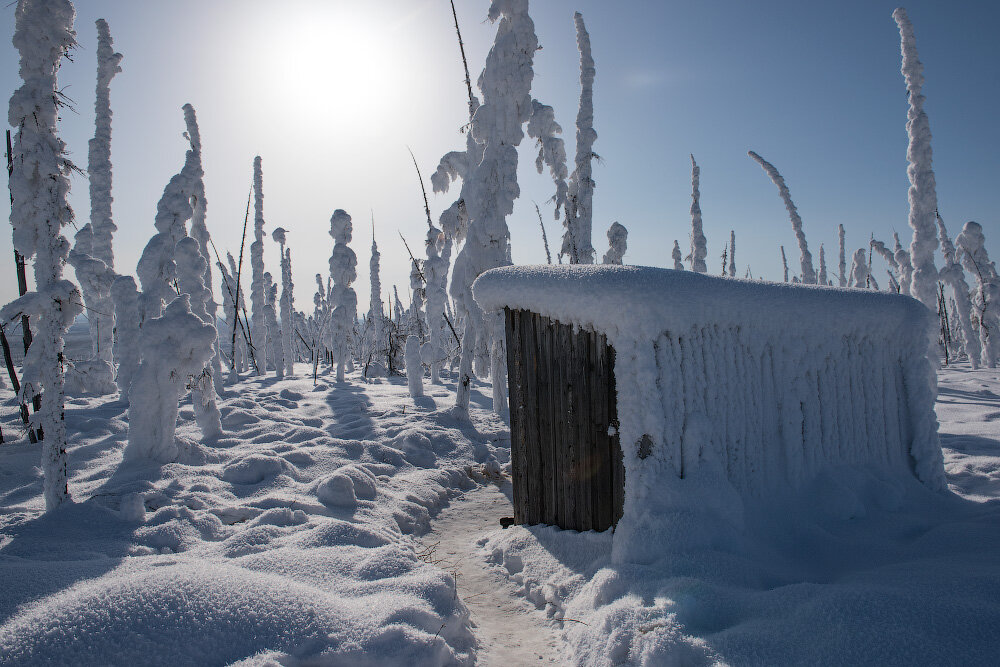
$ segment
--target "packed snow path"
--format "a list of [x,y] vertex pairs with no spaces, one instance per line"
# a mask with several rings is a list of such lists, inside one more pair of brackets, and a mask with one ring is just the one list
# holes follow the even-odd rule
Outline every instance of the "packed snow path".
[[523,665],[564,664],[563,644],[552,621],[516,591],[514,585],[486,562],[480,544],[486,534],[500,528],[500,518],[513,516],[513,508],[509,497],[510,483],[506,481],[502,489],[493,484],[478,487],[453,500],[433,521],[431,531],[419,538],[416,548],[418,557],[451,573],[456,582],[457,594],[469,609],[479,647],[477,653],[477,665],[510,667]]

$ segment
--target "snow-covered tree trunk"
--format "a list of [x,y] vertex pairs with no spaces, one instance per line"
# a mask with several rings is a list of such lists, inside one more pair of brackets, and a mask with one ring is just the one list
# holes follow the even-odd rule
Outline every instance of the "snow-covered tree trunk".
[[145,321],[142,328],[142,359],[136,376],[131,385],[128,415],[129,428],[128,441],[124,454],[126,460],[151,460],[163,463],[174,461],[179,451],[174,437],[175,433],[179,398],[196,377],[200,376],[213,354],[214,328],[192,313],[188,294],[181,294],[168,304],[162,315]]
[[90,216],[91,222],[78,232],[75,246],[68,259],[76,271],[87,310],[93,348],[93,358],[86,362],[85,380],[88,390],[101,395],[115,391],[113,345],[115,324],[111,296],[111,285],[115,278],[112,242],[116,227],[112,219],[112,192],[110,83],[115,74],[121,71],[120,63],[123,55],[114,52],[109,26],[102,18],[96,22],[98,36],[97,53],[97,76],[95,106],[95,136],[89,141],[88,168],[91,208]]
[[74,268],[86,308],[86,315],[89,325],[91,344],[91,358],[75,362],[68,380],[82,392],[103,395],[115,392],[113,358],[113,306],[110,296],[110,286],[114,279],[114,273],[105,263],[94,256],[94,235],[92,223],[87,223],[76,233],[74,248],[69,254],[68,261]]
[[[211,268],[212,263],[211,238],[206,225],[207,211],[201,154],[202,145],[195,111],[191,103],[183,106],[188,136],[197,157],[200,174],[195,183],[191,201],[192,207],[192,214],[190,226],[190,234],[198,243],[199,251],[205,262],[202,282],[208,293],[208,298],[205,303],[205,309],[208,316],[207,322],[215,328],[218,305],[214,300],[213,279]],[[214,350],[209,366],[216,393],[222,394],[224,389],[225,379],[222,372],[222,360],[220,340],[218,336],[213,346]]]
[[294,371],[294,319],[293,282],[292,277],[290,249],[286,249],[286,230],[278,226],[272,233],[273,240],[279,244],[281,259],[281,294],[279,303],[281,324],[281,356],[283,363],[285,375],[292,375]]
[[684,270],[682,259],[682,253],[679,244],[678,240],[674,240],[674,246],[672,252],[672,257],[674,266],[672,267],[676,270]]
[[428,331],[428,340],[420,349],[422,361],[430,368],[432,384],[440,384],[440,369],[447,356],[447,338],[444,321],[447,296],[447,261],[439,253],[439,244],[444,247],[444,237],[442,231],[432,226],[428,230],[426,242],[426,258],[423,269],[426,280],[426,324]]
[[730,248],[729,257],[729,264],[728,269],[730,277],[735,277],[736,273],[735,254],[735,231],[731,230]]
[[[838,225],[838,238],[839,244],[838,267],[839,273],[838,282],[840,287],[845,287],[847,283],[846,245],[845,241],[846,235],[843,224]],[[898,238],[897,243],[898,246]]]
[[405,347],[405,362],[408,388],[410,396],[415,398],[423,396],[423,369],[421,363],[421,354],[420,352],[421,344],[418,336],[414,335],[407,336]]
[[607,236],[609,244],[609,248],[602,259],[602,263],[620,265],[623,263],[623,257],[627,249],[627,242],[628,230],[616,220],[607,231]]
[[692,167],[692,201],[690,212],[692,221],[691,248],[690,258],[692,271],[703,273],[707,273],[706,259],[707,255],[707,242],[703,232],[702,215],[700,204],[700,168],[697,164],[692,153],[691,157]]
[[411,333],[415,333],[422,342],[425,338],[424,325],[424,314],[423,310],[424,302],[424,280],[418,260],[414,259],[411,263],[410,279],[411,297],[411,303],[409,311],[409,329]]
[[956,315],[960,326],[962,345],[973,369],[978,368],[981,358],[981,344],[971,320],[972,306],[969,287],[956,249],[949,236],[943,219],[937,215],[940,244],[944,260],[944,266],[940,272],[940,279],[952,288],[954,295],[955,306],[951,310]]
[[281,352],[281,333],[279,329],[277,316],[278,300],[278,285],[274,283],[270,272],[265,272],[265,282],[266,292],[265,313],[266,317],[265,322],[267,329],[267,356],[278,378],[282,378],[284,374],[284,362]]
[[[190,144],[182,170],[170,179],[158,203],[154,223],[157,233],[149,241],[143,251],[137,266],[137,272],[142,288],[140,300],[140,323],[159,316],[165,303],[172,301],[178,295],[175,289],[176,269],[174,254],[176,244],[187,235],[186,223],[193,215],[192,201],[198,192],[203,174],[199,145],[194,144],[197,139],[187,132],[186,136]],[[189,105],[184,105],[185,120],[189,127],[194,114]]]
[[783,282],[789,282],[789,271],[786,254],[783,246],[780,246],[783,270]]
[[[206,260],[202,254],[199,242],[191,237],[185,237],[179,241],[175,249],[178,289],[188,296],[190,311],[209,327],[213,335],[211,346],[213,359],[218,346],[218,334],[214,318],[209,312],[209,304],[212,300],[212,294],[204,283]],[[192,403],[196,421],[202,432],[203,441],[213,441],[222,435],[221,416],[216,404],[216,391],[213,382],[213,370],[211,360],[208,366],[193,374],[189,385],[192,391]],[[221,375],[221,366],[218,371]]]
[[40,426],[44,432],[41,461],[46,509],[51,511],[69,498],[67,480],[63,353],[65,332],[80,311],[81,295],[74,284],[62,276],[70,246],[61,229],[72,220],[73,213],[68,203],[70,162],[65,158],[65,144],[57,135],[59,89],[56,78],[62,59],[76,43],[73,27],[75,12],[70,0],[20,0],[16,6],[13,42],[20,55],[20,75],[24,83],[11,96],[8,121],[16,129],[12,157],[15,167],[9,182],[13,200],[10,217],[13,228],[13,246],[26,260],[34,258],[35,289],[0,310],[0,320],[7,322],[23,314],[31,315],[35,333],[23,363],[22,393],[43,389],[41,410],[34,415],[34,426]]
[[252,275],[251,292],[251,299],[252,317],[251,328],[252,336],[258,341],[255,345],[259,351],[257,369],[257,375],[266,375],[265,352],[266,330],[264,270],[263,250],[264,230],[262,181],[262,162],[260,156],[256,156],[253,163],[254,183],[254,227],[255,241],[251,244],[250,253]]
[[341,209],[337,209],[332,216],[330,234],[335,243],[329,264],[330,274],[333,281],[332,303],[329,305],[335,309],[332,316],[332,342],[338,382],[345,382],[345,370],[350,352],[350,346],[357,309],[357,296],[351,285],[357,276],[357,259],[355,253],[348,245],[352,238],[353,230],[351,216]]
[[911,287],[913,268],[911,261],[910,253],[905,250],[902,245],[899,238],[898,233],[894,233],[894,257],[899,268],[899,282],[901,293],[906,294],[911,294]]
[[935,218],[937,209],[936,186],[932,163],[931,135],[927,116],[923,109],[925,99],[921,91],[923,83],[923,66],[918,57],[912,24],[903,8],[896,8],[892,14],[900,31],[902,61],[901,68],[906,84],[909,102],[909,107],[906,126],[909,139],[907,158],[909,162],[907,173],[911,184],[908,193],[910,207],[909,223],[914,232],[910,247],[910,257],[913,269],[910,293],[930,309],[936,311],[938,274],[934,261],[934,253],[938,245]]
[[815,284],[817,280],[811,256],[802,226],[802,221],[790,196],[790,192],[783,178],[773,165],[765,160],[759,155],[753,151],[749,151],[748,155],[760,165],[778,189],[783,202],[787,211],[800,249],[801,279],[804,284]]
[[372,377],[381,376],[390,369],[388,334],[384,303],[381,296],[380,266],[380,256],[374,236],[373,228],[373,240],[371,248],[370,269],[370,299],[369,310],[366,321],[370,329],[371,359],[367,360],[366,377]]
[[140,322],[139,295],[134,279],[130,276],[118,276],[112,285],[111,296],[113,301],[116,325],[116,335],[114,345],[114,356],[118,364],[117,374],[115,380],[118,387],[120,401],[127,402],[132,381],[138,369],[140,361],[139,341],[140,337]]
[[[592,54],[590,38],[581,13],[576,12],[574,16],[580,60],[580,73],[581,92],[576,127],[576,145],[575,168],[570,178],[569,189],[569,203],[573,213],[570,217],[573,226],[571,234],[577,257],[576,263],[593,264],[596,255],[592,242],[593,194],[595,184],[592,177],[593,145],[597,137],[594,127],[593,88],[596,70]],[[526,1],[524,14],[527,15]]]
[[827,270],[825,255],[825,250],[823,245],[821,243],[819,257],[819,271],[818,280],[820,284],[825,286],[829,284]]
[[[509,231],[506,220],[519,193],[516,175],[518,157],[516,149],[524,135],[522,127],[531,113],[530,89],[533,76],[533,57],[538,45],[526,0],[493,0],[489,10],[490,21],[500,19],[495,42],[486,59],[486,66],[478,81],[484,102],[476,111],[472,125],[473,136],[484,148],[482,160],[475,168],[470,178],[474,186],[474,195],[469,202],[469,224],[466,242],[456,262],[451,294],[463,307],[467,322],[466,331],[474,334],[463,342],[461,369],[469,372],[476,345],[495,332],[495,327],[489,327],[471,293],[471,282],[484,271],[509,263]],[[468,410],[470,375],[459,378],[456,406],[461,412]],[[503,337],[493,338],[494,358],[504,356],[496,350],[503,350]],[[494,386],[506,381],[504,372],[494,363],[494,369],[501,372],[492,376]],[[494,410],[502,415],[507,407],[494,403]],[[589,179],[589,173],[581,172],[577,180]]]

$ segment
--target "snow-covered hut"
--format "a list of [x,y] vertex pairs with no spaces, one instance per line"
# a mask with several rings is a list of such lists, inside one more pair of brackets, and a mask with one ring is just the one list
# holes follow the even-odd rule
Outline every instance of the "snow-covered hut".
[[[870,291],[737,280],[645,266],[505,266],[482,274],[474,285],[474,296],[484,311],[506,311],[515,520],[520,523],[545,523],[573,529],[607,529],[623,520],[637,529],[660,512],[673,512],[683,495],[708,484],[704,498],[766,496],[802,488],[822,472],[846,465],[916,478],[934,489],[945,486],[935,413],[936,377],[929,353],[934,340],[934,316],[912,297]],[[680,495],[674,480],[687,481]]]

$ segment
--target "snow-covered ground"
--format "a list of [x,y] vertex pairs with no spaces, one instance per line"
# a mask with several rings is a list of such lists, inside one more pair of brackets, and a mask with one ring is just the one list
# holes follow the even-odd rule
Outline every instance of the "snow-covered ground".
[[[315,388],[304,364],[291,379],[249,378],[231,387],[220,403],[226,436],[212,446],[200,445],[189,399],[182,402],[178,437],[188,444],[180,462],[162,466],[121,464],[126,437],[125,407],[110,399],[74,398],[67,404],[71,505],[44,515],[37,447],[20,440],[0,448],[0,664],[226,664],[235,662],[338,665],[543,664],[967,664],[994,664],[1000,632],[1000,371],[957,368],[941,370],[938,410],[951,495],[933,494],[918,482],[878,479],[855,469],[819,477],[800,494],[745,509],[745,532],[735,535],[700,524],[682,528],[704,538],[662,545],[662,558],[639,564],[611,563],[611,533],[579,533],[546,527],[500,529],[497,518],[510,515],[509,488],[495,473],[509,462],[507,429],[492,413],[489,386],[473,390],[472,425],[453,418],[454,386],[425,384],[426,397],[410,399],[404,379],[365,383],[354,373],[341,385],[322,373]],[[4,437],[20,431],[9,388],[0,390]]]

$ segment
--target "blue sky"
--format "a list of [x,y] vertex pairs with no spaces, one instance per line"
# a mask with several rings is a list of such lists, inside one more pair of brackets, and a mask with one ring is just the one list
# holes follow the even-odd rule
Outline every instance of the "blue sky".
[[[385,289],[396,283],[407,302],[408,262],[397,229],[418,249],[425,228],[420,193],[406,148],[411,146],[426,177],[443,153],[464,146],[465,92],[447,0],[382,0],[375,2],[222,0],[157,3],[92,0],[77,3],[79,47],[59,78],[77,109],[64,114],[61,133],[81,167],[93,129],[95,18],[107,18],[125,69],[112,83],[114,181],[117,271],[130,274],[152,230],[156,201],[184,159],[182,105],[190,101],[198,111],[204,146],[209,228],[219,248],[237,252],[254,156],[263,156],[266,230],[286,227],[293,255],[297,308],[310,309],[315,273],[325,272],[333,243],[327,233],[331,211],[342,207],[354,216],[360,310],[367,310],[370,218],[374,211]],[[603,254],[606,228],[617,219],[630,230],[627,263],[668,266],[674,238],[689,246],[690,152],[698,158],[710,270],[717,273],[730,230],[736,230],[738,275],[781,279],[779,246],[784,244],[793,268],[798,264],[795,239],[775,187],[745,153],[754,149],[778,168],[788,182],[814,256],[823,242],[834,266],[838,223],[846,226],[848,252],[898,231],[908,245],[905,117],[907,109],[892,2],[621,2],[537,0],[531,6],[542,50],[536,54],[533,96],[554,107],[572,160],[579,80],[572,11],[583,11],[591,36],[597,69],[595,89],[596,150],[594,246]],[[954,236],[967,219],[983,223],[992,256],[1000,254],[999,54],[995,46],[1000,3],[908,3],[923,63],[940,209]],[[545,261],[532,200],[541,203],[553,247],[561,233],[545,204],[552,191],[549,177],[536,174],[528,140],[521,149],[521,199],[509,221],[515,263]],[[473,78],[480,70],[496,29],[485,21],[487,0],[457,0]],[[12,46],[13,4],[2,12],[2,90],[13,91],[19,84]],[[76,177],[71,199],[81,225],[89,218],[86,181]],[[0,280],[0,301],[16,295],[11,261],[1,261],[9,276]],[[454,196],[436,195],[430,201],[435,218]],[[268,267],[277,275],[277,250],[268,243]],[[2,234],[0,256],[11,257],[9,234]],[[884,269],[876,260],[876,276],[884,284]]]

